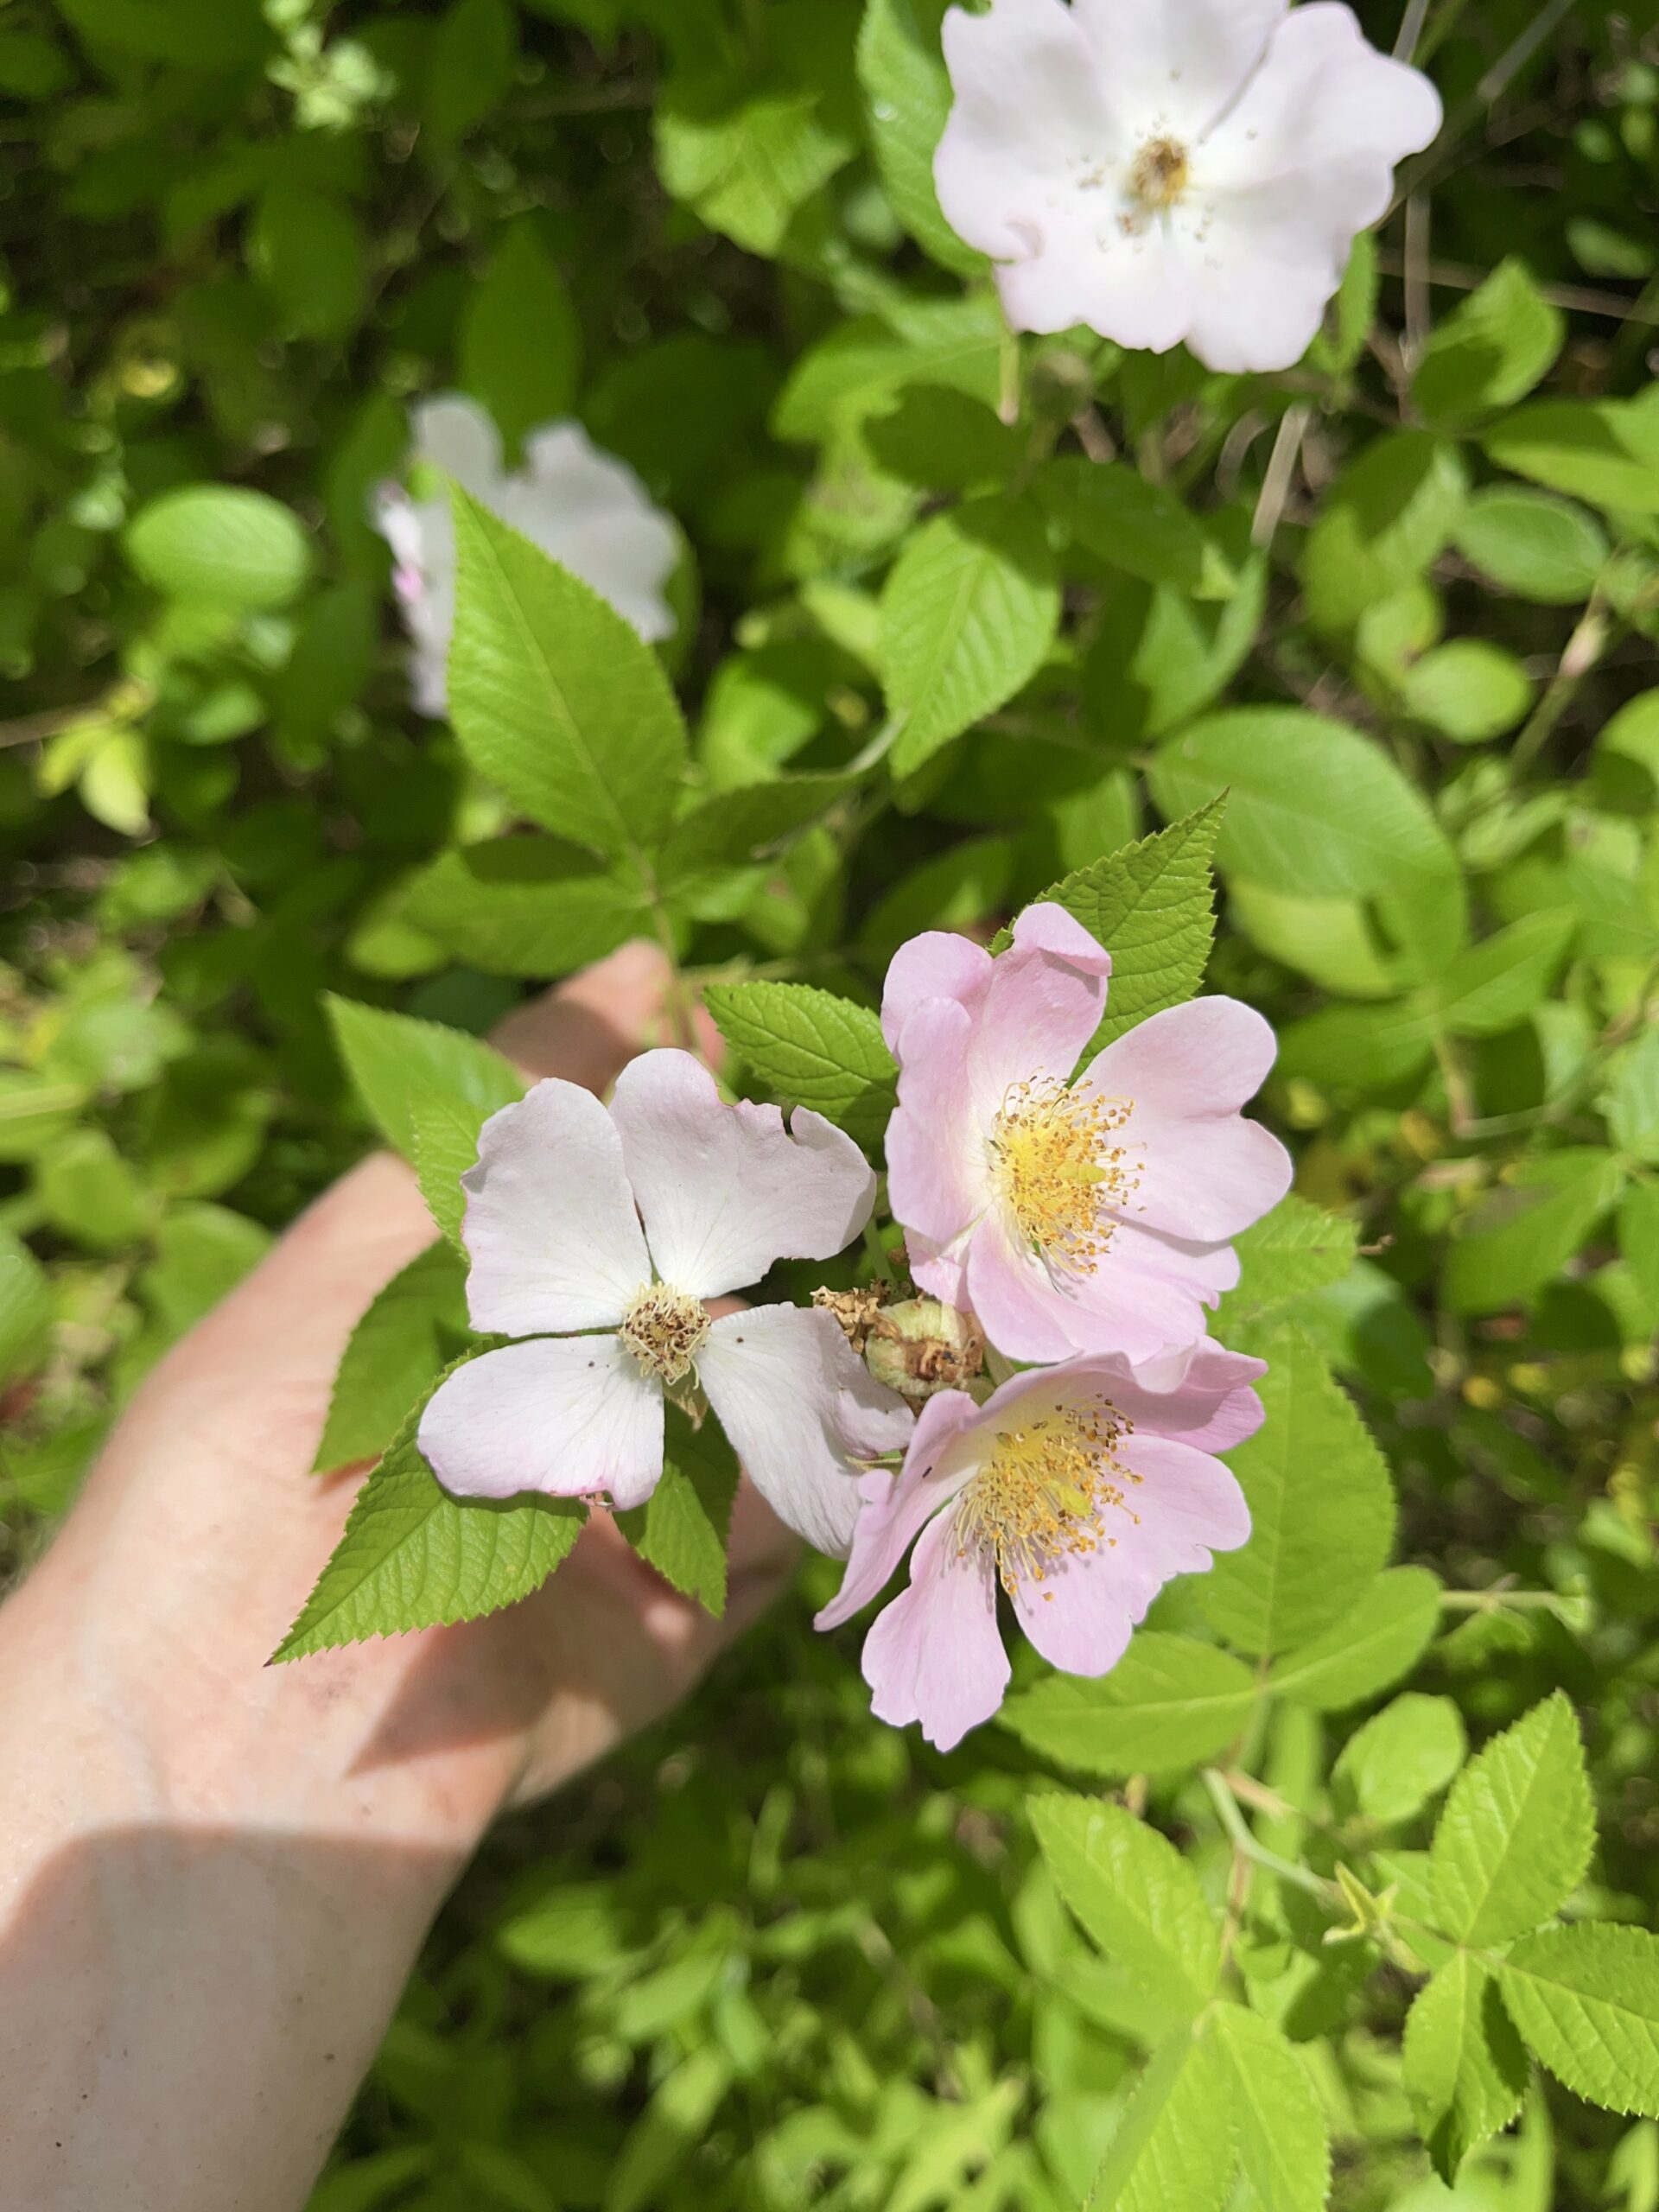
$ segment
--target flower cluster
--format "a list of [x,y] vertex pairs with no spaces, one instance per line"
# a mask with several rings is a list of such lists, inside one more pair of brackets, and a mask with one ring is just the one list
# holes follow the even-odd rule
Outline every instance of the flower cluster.
[[948,1746],[997,1708],[1010,1672],[995,1620],[1000,1586],[1033,1643],[1058,1667],[1088,1675],[1109,1670],[1161,1585],[1246,1540],[1249,1519],[1235,1479],[1216,1455],[1259,1425],[1258,1363],[1209,1340],[1206,1313],[1238,1275],[1230,1239],[1277,1202],[1290,1182],[1284,1148],[1239,1111],[1269,1068],[1274,1040],[1260,1016],[1228,998],[1204,998],[1154,1015],[1085,1059],[1107,1005],[1110,956],[1064,908],[1040,904],[1022,913],[1001,956],[944,932],[914,938],[893,960],[881,1017],[900,1075],[887,1141],[888,1194],[923,1300],[885,1306],[880,1293],[822,1294],[810,1308],[771,1303],[712,1318],[708,1302],[759,1281],[779,1258],[824,1259],[847,1246],[871,1217],[876,1178],[853,1141],[816,1113],[722,1101],[712,1074],[687,1052],[652,1050],[624,1071],[608,1107],[572,1084],[547,1080],[487,1122],[464,1184],[473,1325],[516,1339],[456,1369],[426,1407],[418,1441],[440,1479],[456,1494],[498,1499],[529,1489],[639,1505],[663,1475],[665,1396],[718,1417],[755,1484],[785,1522],[849,1567],[820,1626],[834,1627],[876,1596],[911,1551],[909,1586],[877,1619],[864,1649],[877,1713]]

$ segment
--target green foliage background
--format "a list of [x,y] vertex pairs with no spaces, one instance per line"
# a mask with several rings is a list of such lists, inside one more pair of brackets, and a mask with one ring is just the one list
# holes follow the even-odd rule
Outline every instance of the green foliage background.
[[[930,0],[462,0],[448,9],[215,0],[14,0],[0,16],[0,661],[12,693],[0,731],[0,1560],[25,1565],[136,1381],[371,1135],[372,1084],[347,1087],[325,993],[481,1033],[520,994],[645,928],[665,934],[712,999],[757,1091],[829,1084],[858,1135],[879,1135],[882,1065],[857,1017],[766,993],[802,984],[868,1005],[890,950],[918,926],[994,928],[1046,886],[1227,793],[1211,982],[1263,1007],[1284,1040],[1264,1109],[1298,1147],[1304,1210],[1256,1234],[1222,1330],[1274,1358],[1269,1427],[1246,1469],[1262,1541],[1202,1585],[1176,1587],[1104,1688],[1020,1669],[1006,1720],[944,1759],[869,1720],[853,1636],[812,1637],[822,1566],[682,1714],[556,1804],[504,1830],[449,1907],[315,2207],[1049,2207],[1129,2205],[1395,2208],[1659,2206],[1659,2075],[1650,1925],[1659,1833],[1655,1326],[1659,1325],[1659,400],[1653,384],[1659,53],[1642,11],[1440,0],[1410,12],[1451,120],[1298,372],[1239,379],[1071,337],[1008,344],[976,260],[944,230],[926,178],[945,99]],[[659,773],[673,719],[616,739],[634,836],[458,700],[459,737],[411,714],[369,493],[400,461],[410,397],[458,386],[487,404],[509,437],[569,411],[637,468],[686,535],[669,664],[692,730],[683,792]],[[1129,970],[1194,987],[1203,930],[1133,931],[1125,864],[1088,880]],[[455,1348],[442,1262],[417,1288],[416,1383]],[[363,1396],[343,1454],[388,1441],[401,1408]],[[1187,2032],[1218,1965],[1236,1997]],[[558,1521],[525,1538],[531,1565],[560,1555]]]

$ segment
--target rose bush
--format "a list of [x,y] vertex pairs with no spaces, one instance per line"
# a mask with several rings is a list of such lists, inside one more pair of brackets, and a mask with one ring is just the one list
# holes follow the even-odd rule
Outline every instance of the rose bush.
[[[0,28],[6,209],[0,364],[0,1507],[9,1567],[34,1556],[135,1384],[334,1173],[378,1141],[416,1167],[435,1238],[366,1314],[343,1363],[317,1465],[366,1468],[359,1515],[281,1655],[490,1610],[553,1575],[598,1501],[659,1573],[718,1611],[737,1459],[817,1548],[790,1599],[686,1708],[569,1800],[512,1822],[454,1897],[315,2208],[1014,2206],[1650,2208],[1659,2193],[1654,1519],[1659,1482],[1659,420],[1652,375],[1659,55],[1640,10],[1146,0],[454,0],[434,8],[285,0],[15,0]],[[524,1078],[481,1039],[527,990],[642,935],[674,956],[675,1022],[605,1106]],[[717,1074],[697,1063],[699,999],[724,1042]]]

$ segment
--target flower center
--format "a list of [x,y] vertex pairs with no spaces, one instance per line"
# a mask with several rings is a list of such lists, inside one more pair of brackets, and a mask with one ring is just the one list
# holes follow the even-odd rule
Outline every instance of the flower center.
[[1125,1203],[1140,1182],[1128,1149],[1111,1141],[1128,1118],[1134,1103],[1071,1088],[1052,1077],[1042,1077],[1011,1087],[996,1117],[990,1139],[1000,1189],[1024,1237],[1054,1265],[1077,1274],[1093,1274],[1109,1247],[1114,1226],[1105,1209]]
[[1159,136],[1143,143],[1135,156],[1129,171],[1129,188],[1135,197],[1148,208],[1163,209],[1175,204],[1183,195],[1189,181],[1190,166],[1186,148],[1166,136]]
[[619,1332],[622,1344],[639,1364],[669,1387],[681,1381],[690,1371],[696,1356],[709,1334],[709,1319],[701,1301],[669,1284],[655,1283],[640,1288],[627,1306]]
[[1116,1543],[1099,1525],[1104,1510],[1117,1508],[1136,1526],[1140,1517],[1126,1505],[1127,1487],[1141,1480],[1117,1457],[1117,1446],[1133,1426],[1116,1408],[1103,1401],[1093,1406],[1061,1408],[1001,1433],[990,1457],[963,1489],[955,1510],[959,1551],[978,1547],[991,1553],[999,1579],[1012,1595],[1016,1583],[1039,1583],[1066,1556],[1083,1556]]

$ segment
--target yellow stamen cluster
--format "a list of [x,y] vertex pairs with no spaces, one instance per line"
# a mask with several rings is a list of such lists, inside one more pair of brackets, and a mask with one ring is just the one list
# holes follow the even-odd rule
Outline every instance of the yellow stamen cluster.
[[1148,208],[1161,209],[1173,206],[1183,197],[1189,181],[1190,164],[1186,148],[1168,137],[1160,136],[1146,142],[1138,151],[1129,170],[1129,188],[1135,197]]
[[1017,1585],[1042,1584],[1052,1568],[1069,1557],[1082,1557],[1117,1542],[1101,1525],[1107,1510],[1120,1510],[1132,1525],[1140,1518],[1127,1504],[1127,1489],[1141,1480],[1118,1457],[1118,1447],[1133,1426],[1116,1408],[1103,1401],[1089,1407],[1062,1408],[1001,1433],[990,1456],[963,1489],[955,1510],[959,1554],[976,1548],[989,1551],[1001,1585],[1013,1594]]
[[1106,1209],[1124,1205],[1140,1183],[1130,1149],[1112,1141],[1132,1112],[1133,1102],[1072,1089],[1053,1077],[1041,1077],[1011,1087],[992,1128],[991,1141],[1001,1191],[1023,1236],[1051,1265],[1072,1274],[1093,1274],[1109,1245],[1114,1227]]
[[669,1284],[655,1283],[642,1288],[629,1303],[619,1332],[622,1344],[639,1364],[669,1387],[680,1382],[690,1370],[695,1357],[708,1336],[710,1320],[701,1301]]

